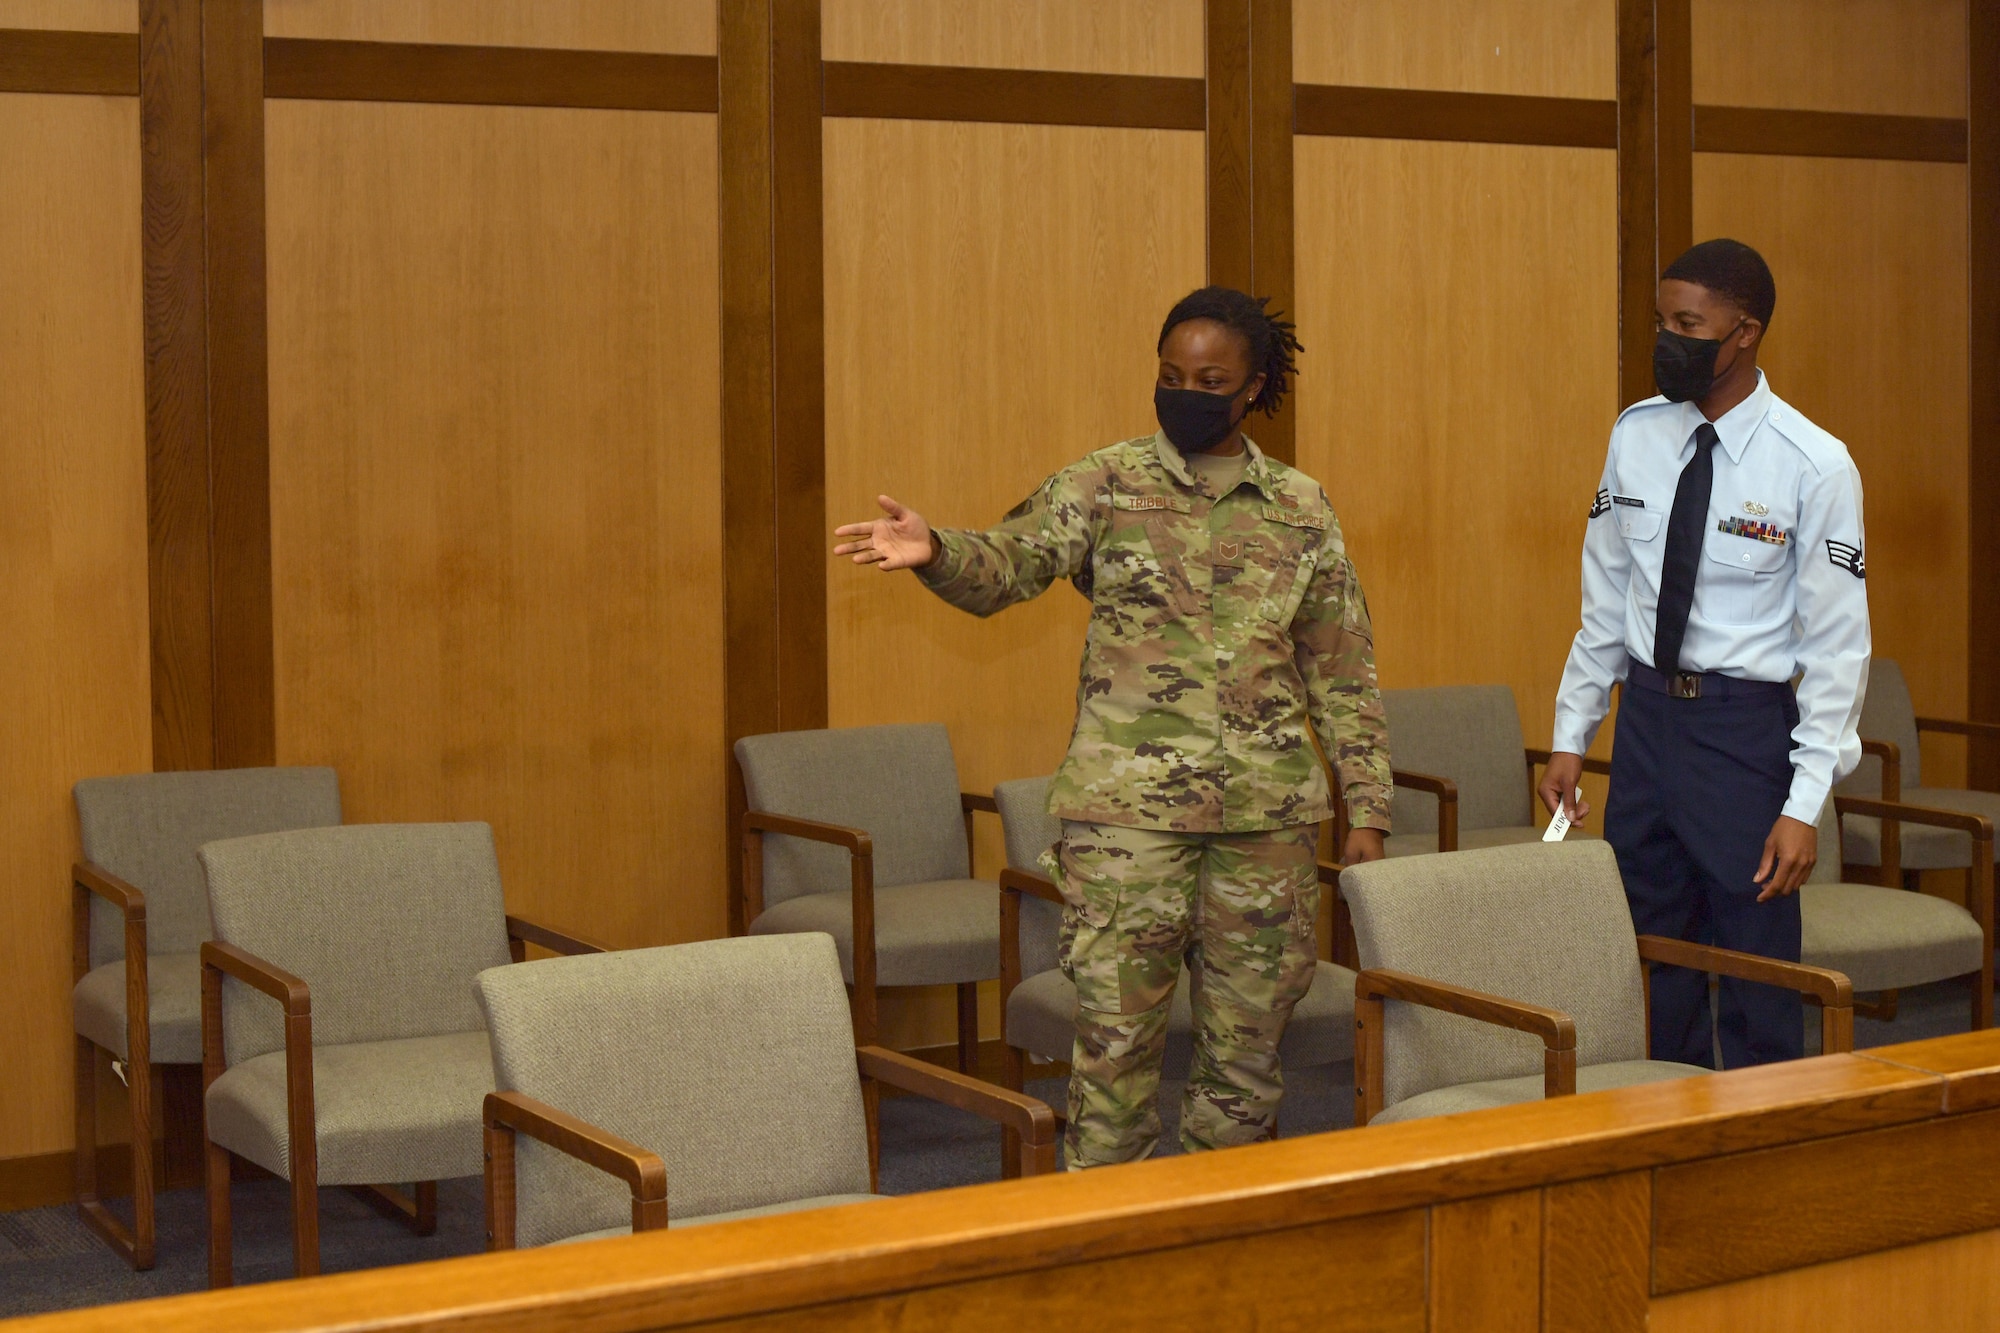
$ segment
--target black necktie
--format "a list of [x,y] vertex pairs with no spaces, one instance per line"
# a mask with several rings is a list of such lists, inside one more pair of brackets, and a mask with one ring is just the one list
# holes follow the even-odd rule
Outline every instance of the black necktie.
[[1689,617],[1706,526],[1713,479],[1712,450],[1720,440],[1713,425],[1705,421],[1695,429],[1693,458],[1682,469],[1668,523],[1656,623],[1654,665],[1661,673],[1671,675],[1680,671],[1680,653]]

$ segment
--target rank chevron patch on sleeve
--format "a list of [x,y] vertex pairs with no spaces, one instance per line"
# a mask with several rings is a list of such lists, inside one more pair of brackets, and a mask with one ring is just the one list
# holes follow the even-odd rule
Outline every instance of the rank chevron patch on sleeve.
[[1594,519],[1609,511],[1611,507],[1611,495],[1608,489],[1599,489],[1589,512],[1589,518]]
[[1859,579],[1865,579],[1865,562],[1862,550],[1856,546],[1828,539],[1826,543],[1830,560],[1834,565],[1847,571]]

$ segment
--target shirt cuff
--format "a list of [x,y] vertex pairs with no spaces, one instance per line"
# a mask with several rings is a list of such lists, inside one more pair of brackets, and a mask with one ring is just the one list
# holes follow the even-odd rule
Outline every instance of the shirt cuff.
[[939,554],[930,563],[912,570],[921,582],[934,589],[948,584],[962,572],[964,561],[963,545],[955,532],[944,530],[933,530],[938,540]]
[[1787,802],[1781,814],[1811,826],[1817,825],[1830,793],[1830,783],[1796,771]]
[[1558,712],[1555,718],[1551,748],[1554,752],[1569,752],[1581,755],[1587,753],[1598,724],[1592,722],[1581,714]]

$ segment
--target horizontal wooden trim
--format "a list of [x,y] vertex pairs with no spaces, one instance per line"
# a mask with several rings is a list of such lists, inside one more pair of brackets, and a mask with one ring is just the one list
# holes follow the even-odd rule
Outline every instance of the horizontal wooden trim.
[[1295,133],[1311,135],[1516,144],[1613,149],[1617,146],[1618,114],[1616,101],[1455,92],[1436,90],[1298,84],[1294,94]]
[[1660,1168],[1655,1174],[1653,1293],[1660,1296],[2000,1226],[2000,1112],[1988,1111]]
[[715,113],[718,105],[717,60],[713,56],[281,38],[265,38],[265,95],[274,98],[562,107]]
[[1693,110],[1693,149],[1698,152],[1835,157],[1963,163],[1968,160],[1968,127],[1964,119],[1884,115],[1785,109],[1696,105]]
[[139,44],[137,34],[18,29],[0,29],[0,92],[115,95],[136,96],[139,90]]
[[1204,79],[1034,70],[831,61],[823,65],[823,115],[830,117],[933,120],[1167,129],[1200,131],[1206,127],[1206,87]]

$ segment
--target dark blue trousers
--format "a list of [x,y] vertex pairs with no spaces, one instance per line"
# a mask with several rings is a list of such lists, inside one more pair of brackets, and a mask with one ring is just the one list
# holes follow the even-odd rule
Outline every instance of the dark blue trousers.
[[[1618,860],[1636,930],[1796,962],[1802,945],[1799,899],[1795,894],[1757,903],[1759,888],[1753,881],[1766,839],[1783,810],[1792,781],[1791,733],[1798,720],[1796,697],[1789,685],[1704,676],[1702,698],[1669,698],[1660,674],[1635,661],[1621,695],[1604,829]],[[1799,1058],[1803,1053],[1803,1000],[1793,991],[1724,977],[1720,984],[1719,1039],[1725,1068]],[[1714,1067],[1707,977],[1688,968],[1652,968],[1650,1030],[1652,1059]]]

